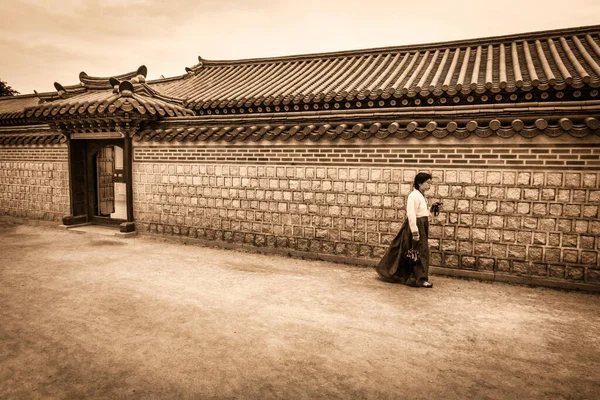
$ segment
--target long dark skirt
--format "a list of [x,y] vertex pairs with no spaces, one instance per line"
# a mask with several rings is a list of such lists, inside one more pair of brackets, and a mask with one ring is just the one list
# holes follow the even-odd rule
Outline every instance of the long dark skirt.
[[420,238],[417,248],[419,252],[419,259],[416,263],[412,263],[405,257],[407,250],[411,249],[414,245],[407,218],[404,222],[400,230],[376,268],[376,270],[382,280],[390,282],[405,283],[411,285],[418,285],[428,280],[429,261],[430,253],[428,243],[428,232],[429,226],[428,217],[419,217],[417,222]]

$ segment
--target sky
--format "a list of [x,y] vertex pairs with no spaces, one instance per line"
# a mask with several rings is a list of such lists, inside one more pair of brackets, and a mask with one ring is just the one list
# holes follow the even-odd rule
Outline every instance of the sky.
[[0,78],[22,94],[54,91],[53,83],[57,81],[65,86],[79,83],[78,75],[82,70],[91,76],[108,77],[136,70],[141,64],[148,67],[148,79],[183,75],[186,67],[196,64],[199,56],[209,60],[227,60],[269,57],[438,42],[600,24],[600,0],[505,0],[501,1],[471,0],[125,0],[0,0]]

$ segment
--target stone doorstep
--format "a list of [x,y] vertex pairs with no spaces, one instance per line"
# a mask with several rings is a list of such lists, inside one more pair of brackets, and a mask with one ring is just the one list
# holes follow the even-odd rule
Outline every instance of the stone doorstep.
[[119,226],[111,227],[113,226],[96,225],[89,223],[83,223],[85,224],[71,225],[59,225],[59,228],[79,233],[87,233],[98,234],[108,236],[114,236],[122,238],[129,238],[135,236],[139,233],[137,231],[129,232],[120,232]]
[[67,230],[80,227],[91,225],[91,223],[87,222],[86,223],[70,225],[64,225],[62,224],[58,225],[59,230],[60,229]]

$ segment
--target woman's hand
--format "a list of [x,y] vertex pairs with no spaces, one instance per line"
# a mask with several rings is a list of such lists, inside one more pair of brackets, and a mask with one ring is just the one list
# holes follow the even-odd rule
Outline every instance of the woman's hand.
[[413,241],[417,241],[417,243],[420,239],[420,237],[419,232],[413,232],[412,235],[412,239]]

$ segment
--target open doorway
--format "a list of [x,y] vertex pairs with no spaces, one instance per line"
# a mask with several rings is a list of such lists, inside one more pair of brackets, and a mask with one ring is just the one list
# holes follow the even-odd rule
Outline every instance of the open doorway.
[[95,155],[96,175],[96,190],[97,216],[107,218],[125,220],[127,217],[126,185],[124,181],[123,170],[123,150],[120,146],[112,145],[108,145],[99,150]]
[[127,217],[127,209],[126,186],[123,173],[123,149],[118,146],[114,146],[115,167],[113,183],[114,181],[114,211],[111,215],[111,218],[126,219]]
[[127,205],[126,184],[124,178],[124,166],[123,147],[110,144],[101,148],[92,156],[92,163],[94,170],[93,176],[94,180],[94,190],[92,222],[110,224],[119,224],[127,219]]

